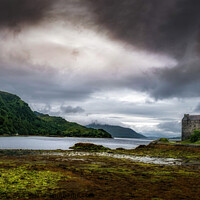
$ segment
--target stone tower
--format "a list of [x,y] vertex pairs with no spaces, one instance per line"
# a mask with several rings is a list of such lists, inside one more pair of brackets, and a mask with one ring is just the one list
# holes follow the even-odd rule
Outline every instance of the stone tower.
[[200,129],[200,115],[194,115],[184,114],[184,116],[182,120],[182,140],[186,140],[187,139],[192,135],[194,130],[196,129]]

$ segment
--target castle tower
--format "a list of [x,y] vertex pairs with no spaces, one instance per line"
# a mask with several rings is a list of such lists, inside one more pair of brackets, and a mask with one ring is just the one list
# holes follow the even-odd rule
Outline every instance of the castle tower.
[[186,140],[187,139],[192,135],[194,130],[196,129],[200,129],[200,115],[194,115],[184,114],[184,116],[182,120],[182,140]]

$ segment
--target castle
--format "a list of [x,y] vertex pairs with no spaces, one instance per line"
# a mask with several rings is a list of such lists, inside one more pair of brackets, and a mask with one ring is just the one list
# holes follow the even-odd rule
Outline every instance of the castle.
[[182,140],[185,140],[189,138],[195,129],[200,129],[200,115],[194,115],[184,114],[184,116],[182,120]]

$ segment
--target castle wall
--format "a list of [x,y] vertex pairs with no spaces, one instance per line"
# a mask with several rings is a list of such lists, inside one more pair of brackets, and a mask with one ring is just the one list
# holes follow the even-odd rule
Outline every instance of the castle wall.
[[189,120],[182,120],[182,140],[186,140],[187,139],[192,135],[194,130],[196,129],[200,129],[200,120],[193,120],[187,119]]

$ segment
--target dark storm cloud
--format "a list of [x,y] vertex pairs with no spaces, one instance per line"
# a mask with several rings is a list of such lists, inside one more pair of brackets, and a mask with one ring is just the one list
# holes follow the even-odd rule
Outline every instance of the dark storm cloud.
[[195,60],[188,63],[179,64],[177,67],[169,69],[162,69],[156,70],[155,75],[154,73],[155,78],[153,87],[148,89],[153,97],[158,98],[156,99],[161,99],[173,97],[196,97],[200,96],[200,81],[199,77],[200,69],[200,60],[198,59]]
[[[111,37],[134,45],[140,48],[152,51],[167,53],[173,56],[183,56],[188,47],[189,44],[195,40],[198,35],[199,30],[200,14],[199,10],[200,6],[200,0],[170,0],[166,1],[154,0],[102,0],[86,0],[82,1],[64,0],[60,0],[56,1],[52,0],[0,0],[0,27],[19,28],[22,26],[32,25],[40,21],[46,17],[52,19],[59,15],[62,18],[63,22],[72,20],[76,23],[86,17],[87,19],[83,22],[99,28],[102,32],[105,28]],[[91,15],[87,15],[89,10],[96,16],[91,20]],[[89,23],[95,20],[96,24],[92,23]],[[89,9],[84,9],[85,6]]]
[[29,25],[35,24],[36,23],[43,19],[47,14],[53,3],[53,0],[0,0],[0,27],[13,28],[20,28],[20,26]]
[[156,100],[161,99],[167,99],[176,97],[179,98],[185,98],[200,97],[200,81],[199,77],[200,71],[200,58],[191,56],[192,57],[188,57],[188,62],[187,60],[182,62],[180,61],[175,67],[167,68],[169,67],[163,68],[153,69],[141,74],[137,76],[131,75],[125,79],[114,80],[112,83],[107,83],[106,81],[102,84],[110,84],[106,87],[116,87],[121,88],[119,87],[129,88],[138,91],[147,93]]
[[195,37],[199,27],[198,27],[200,20],[200,0],[170,0],[166,1],[154,0],[125,0],[121,1],[111,0],[88,0],[91,4],[91,8],[96,15],[96,19],[100,26],[107,29],[112,37],[132,44],[139,47],[159,52],[169,53],[174,56],[182,56],[186,50],[188,45],[191,41],[191,37]]
[[[130,77],[121,77],[112,79],[106,76],[109,72],[109,68],[104,80],[98,77],[90,80],[83,86],[69,88],[65,88],[64,84],[59,85],[58,83],[51,80],[58,80],[51,71],[41,72],[34,72],[22,69],[17,66],[14,68],[0,66],[0,83],[7,89],[12,91],[11,87],[33,96],[35,99],[39,98],[54,99],[59,98],[76,99],[89,98],[90,94],[100,89],[111,88],[129,88],[139,91],[146,92],[156,99],[160,99],[176,97],[191,97],[200,95],[200,81],[198,76],[200,72],[200,59],[190,59],[199,54],[195,51],[200,47],[199,42],[200,0],[170,0],[166,1],[154,0],[82,0],[60,0],[56,1],[52,0],[0,0],[0,28],[20,28],[28,25],[32,25],[49,17],[51,21],[57,15],[62,22],[71,21],[73,26],[77,26],[77,22],[85,23],[89,26],[94,26],[94,30],[99,29],[99,32],[105,33],[107,31],[108,35],[113,39],[125,42],[142,49],[147,50],[151,53],[156,52],[166,54],[176,58],[178,64],[173,68],[165,68],[154,70],[150,70],[144,74],[136,75],[130,72]],[[189,63],[186,57],[190,58]],[[114,59],[111,54],[110,59]],[[125,66],[120,66],[121,70]],[[90,16],[88,10],[92,13]],[[97,23],[88,23],[94,21]]]
[[61,108],[60,108],[62,112],[62,113],[66,114],[71,113],[82,113],[86,111],[82,108],[78,106],[77,107],[67,106],[61,106]]

